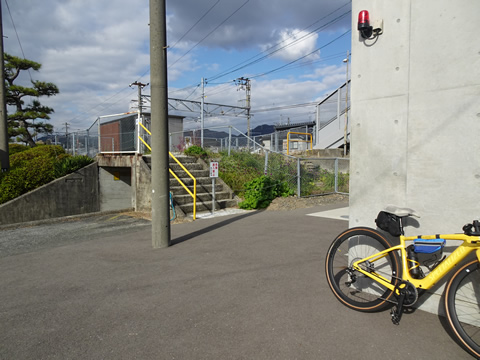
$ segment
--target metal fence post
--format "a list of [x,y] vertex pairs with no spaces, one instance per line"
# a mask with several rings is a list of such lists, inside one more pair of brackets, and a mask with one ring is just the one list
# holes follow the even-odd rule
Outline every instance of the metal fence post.
[[264,171],[264,175],[267,175],[268,173],[268,159],[269,151],[267,151],[269,150],[265,151],[265,160]]
[[297,197],[300,198],[301,196],[301,179],[300,168],[301,170],[300,163],[300,158],[297,158]]
[[97,118],[98,123],[97,128],[98,126],[98,150],[100,154],[102,152],[101,143],[101,130],[100,121],[100,117]]
[[86,156],[90,155],[89,154],[89,131],[87,128],[87,134],[85,140],[85,146]]
[[73,132],[72,135],[72,155],[74,156],[76,155],[75,140],[75,132]]
[[338,193],[338,158],[335,158],[335,193]]
[[228,147],[228,156],[230,156],[231,152],[231,146],[232,132],[232,128],[233,127],[229,126],[229,130]]

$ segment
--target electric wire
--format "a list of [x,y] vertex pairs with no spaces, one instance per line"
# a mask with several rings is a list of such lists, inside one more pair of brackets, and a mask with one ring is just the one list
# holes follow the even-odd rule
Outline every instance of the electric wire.
[[[17,40],[19,44],[20,49],[23,56],[23,59],[26,60],[26,59],[22,44],[21,43],[20,38],[17,31],[16,26],[11,13],[9,5],[7,0],[5,0],[5,1],[7,8],[12,24],[14,31],[16,35]],[[33,80],[31,74],[30,69],[27,69],[31,82],[33,82]]]
[[[260,53],[230,68],[221,73],[209,78],[213,81],[225,76],[243,69],[266,59],[270,57],[274,54],[290,46],[292,46],[302,40],[314,34],[327,27],[340,20],[347,15],[351,13],[351,10],[350,10],[342,14],[325,24],[313,30],[309,33],[285,45],[270,52],[268,52],[278,46],[292,38],[294,38],[296,34],[294,34],[288,38],[274,45]],[[350,4],[352,2],[348,2],[315,22],[300,32],[305,30],[328,17],[344,7]],[[267,54],[257,59],[256,58],[262,54],[267,52]],[[249,62],[249,60],[253,60]]]
[[[245,67],[253,64],[263,60],[267,58],[273,54],[305,38],[306,35],[298,39],[296,39],[291,43],[288,44],[281,48],[277,49],[263,57],[259,59],[254,60],[258,56],[271,50],[292,38],[294,38],[296,34],[292,34],[289,38],[282,41],[274,45],[260,53],[254,56],[235,66],[230,68],[216,76],[214,76],[214,79],[227,75],[230,73],[240,70]],[[297,33],[299,33],[307,29],[324,19],[341,9],[350,3],[350,2],[338,8],[329,14],[323,17],[307,27]],[[319,31],[321,27],[311,31],[308,35],[314,34]],[[244,64],[250,60],[253,60],[249,63],[244,66],[239,66]]]
[[187,30],[187,32],[182,35],[175,43],[175,44],[169,47],[169,50],[173,49],[189,32],[202,20],[206,17],[211,10],[220,2],[220,0],[216,0],[218,1],[213,5],[202,15],[200,19]]
[[167,67],[170,68],[175,65],[175,64],[189,53],[207,38],[221,26],[226,22],[232,17],[246,5],[250,0],[247,0],[230,15],[219,24],[211,31],[186,52],[173,63],[172,64]]
[[267,75],[285,68],[286,67],[299,61],[330,45],[341,38],[347,34],[351,32],[351,30],[348,30],[342,34],[331,41],[325,44],[311,52],[299,58],[281,66],[266,72],[252,76],[248,77],[251,79],[256,78]]

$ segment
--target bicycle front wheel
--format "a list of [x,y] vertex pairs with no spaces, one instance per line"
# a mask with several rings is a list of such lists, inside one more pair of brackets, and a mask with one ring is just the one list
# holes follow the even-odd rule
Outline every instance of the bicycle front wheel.
[[[328,283],[335,296],[345,305],[358,311],[371,312],[381,310],[388,306],[393,294],[391,290],[369,277],[353,269],[353,263],[360,260],[392,247],[382,234],[371,228],[351,228],[340,234],[334,241],[327,252],[326,261],[326,274]],[[398,256],[395,251],[391,251],[382,256],[360,264],[362,269],[382,278],[395,286],[400,276]]]
[[452,329],[454,334],[470,353],[480,359],[480,270],[478,261],[474,260],[460,268],[452,277],[446,286],[445,295],[445,308],[448,321]]

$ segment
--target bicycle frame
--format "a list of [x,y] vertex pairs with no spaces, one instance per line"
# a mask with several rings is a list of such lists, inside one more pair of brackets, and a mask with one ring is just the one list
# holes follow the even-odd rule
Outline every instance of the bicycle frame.
[[[418,237],[416,236],[411,237],[399,236],[400,244],[367,257],[353,263],[353,268],[357,271],[374,280],[380,283],[387,288],[393,291],[396,288],[386,279],[373,271],[371,272],[363,270],[359,265],[368,261],[370,264],[385,257],[390,251],[400,251],[401,255],[402,275],[402,280],[410,282],[417,288],[426,290],[431,288],[447,274],[451,270],[471,253],[475,250],[478,261],[480,262],[480,236],[471,236],[463,234],[444,234],[440,235],[426,235]],[[407,253],[406,248],[406,242],[410,242],[417,239],[435,239],[437,238],[446,239],[447,241],[452,240],[459,240],[464,241],[457,248],[426,276],[420,279],[413,278],[410,274],[408,267]]]

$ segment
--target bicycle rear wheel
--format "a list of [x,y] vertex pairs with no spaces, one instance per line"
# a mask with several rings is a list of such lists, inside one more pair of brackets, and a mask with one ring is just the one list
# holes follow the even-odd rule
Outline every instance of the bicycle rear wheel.
[[[342,233],[334,240],[327,253],[326,260],[326,274],[328,283],[335,296],[346,306],[359,311],[370,312],[382,310],[389,305],[393,292],[376,281],[353,269],[352,264],[357,261],[392,247],[382,234],[372,229],[360,227],[350,229]],[[384,256],[361,264],[362,269],[379,275],[395,286],[400,275],[399,259],[395,251],[391,251]]]
[[454,334],[467,350],[476,357],[480,359],[480,269],[478,261],[474,260],[460,268],[452,277],[446,286],[445,295],[445,304],[446,316]]

